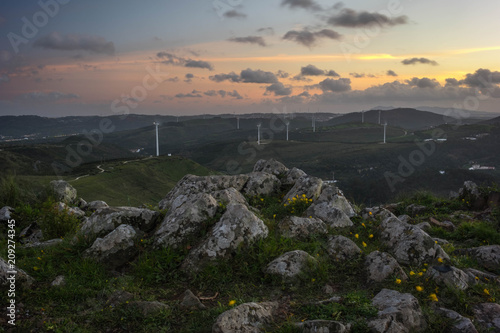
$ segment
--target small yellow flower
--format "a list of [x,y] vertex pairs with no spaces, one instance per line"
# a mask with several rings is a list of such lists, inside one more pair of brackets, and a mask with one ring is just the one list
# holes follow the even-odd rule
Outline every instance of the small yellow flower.
[[264,201],[264,199],[262,198],[259,199],[262,201]]
[[35,266],[34,268],[33,266],[33,270],[37,271],[38,269],[39,271],[39,268]]
[[479,277],[475,276],[475,280],[478,281],[479,281]]
[[303,196],[301,197],[306,198],[306,195],[304,194],[301,195]]
[[434,293],[433,293],[429,295],[429,297],[432,301],[437,302],[438,302],[438,298],[436,294]]
[[369,238],[373,238],[374,236],[375,235],[371,234],[370,233]]
[[397,284],[401,284],[402,280],[400,279],[396,279],[395,282]]
[[424,290],[424,288],[420,286],[417,286],[415,287],[418,292],[420,292]]
[[369,215],[372,215],[372,212],[370,210]]
[[274,220],[276,218],[276,214],[274,214],[273,217]]
[[428,264],[426,263],[424,263],[424,266],[428,266]]
[[441,263],[443,263],[443,259],[440,257],[438,257],[437,261]]
[[311,280],[311,282],[315,282],[316,281],[313,277]]
[[366,227],[364,223],[363,222],[362,225],[365,229]]
[[423,272],[419,272],[418,275],[418,276],[422,276],[423,274]]
[[236,301],[235,300],[231,300],[228,304],[230,305],[228,306],[232,306],[236,304]]
[[426,271],[425,267],[423,270],[422,268],[422,272],[426,272]]
[[435,240],[435,244],[438,244],[438,242],[439,241]]
[[360,235],[356,234],[353,236],[357,239],[360,237],[358,236]]
[[312,218],[312,216],[309,216],[309,218]]
[[367,247],[367,244],[363,241],[362,243],[363,247]]
[[489,290],[485,288],[483,291],[486,295],[490,295]]
[[411,270],[409,274],[412,276],[415,275],[415,272],[412,271]]
[[37,257],[38,260],[43,260],[39,257]]

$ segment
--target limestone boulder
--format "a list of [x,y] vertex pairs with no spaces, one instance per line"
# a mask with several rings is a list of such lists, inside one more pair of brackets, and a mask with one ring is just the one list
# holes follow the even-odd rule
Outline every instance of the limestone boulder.
[[54,194],[57,201],[61,201],[69,204],[73,202],[77,197],[77,193],[76,189],[67,182],[62,180],[55,180],[50,182],[50,186]]
[[339,235],[331,236],[328,240],[327,247],[327,251],[332,259],[339,261],[343,261],[357,258],[361,253],[362,251],[353,241],[346,237]]
[[306,252],[301,250],[296,250],[285,253],[268,264],[265,271],[269,274],[281,276],[285,280],[294,279],[307,272],[311,270],[311,268],[317,265],[317,260]]
[[295,216],[288,216],[278,223],[278,228],[280,232],[284,237],[289,238],[306,239],[313,235],[326,234],[328,233],[327,227],[325,223],[321,220],[316,218],[303,218]]
[[366,257],[365,262],[365,269],[367,273],[367,280],[370,282],[381,282],[391,277],[395,276],[403,281],[408,279],[407,275],[398,263],[390,254],[383,252],[377,251],[373,251]]
[[282,203],[284,204],[291,200],[295,197],[302,198],[303,193],[307,199],[311,199],[314,200],[318,198],[321,192],[323,181],[319,178],[306,175],[298,179],[293,186],[284,197]]
[[252,302],[242,304],[219,315],[212,328],[212,333],[233,333],[237,332],[246,333],[259,333],[264,332],[266,327],[272,324],[277,310],[279,306],[277,302],[270,302],[256,303]]
[[262,159],[258,161],[257,161],[255,165],[254,164],[253,172],[263,172],[277,176],[283,175],[284,174],[289,171],[287,167],[283,164],[275,159],[271,159],[267,160]]
[[249,178],[242,191],[242,193],[246,194],[249,196],[269,196],[278,193],[281,183],[278,178],[274,175],[269,173],[263,172],[253,172],[248,174]]

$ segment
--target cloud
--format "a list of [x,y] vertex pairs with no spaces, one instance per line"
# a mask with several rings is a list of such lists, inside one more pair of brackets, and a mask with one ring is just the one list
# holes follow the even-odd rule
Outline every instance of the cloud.
[[338,79],[326,79],[320,82],[319,84],[319,88],[325,92],[343,92],[351,90],[350,79],[346,78],[342,78]]
[[257,30],[257,32],[266,34],[267,35],[274,35],[274,33],[275,33],[273,28],[271,27],[264,27],[266,28],[261,28]]
[[162,59],[161,63],[169,65],[180,66],[191,68],[199,68],[213,70],[213,65],[206,61],[199,60],[195,60],[188,58],[181,57],[171,53],[163,51],[157,53],[157,58]]
[[184,82],[190,83],[195,76],[191,73],[187,73],[185,76],[185,78]]
[[355,78],[362,78],[366,76],[364,73],[360,73],[352,72],[354,73],[350,73],[348,74]]
[[446,82],[445,86],[448,87],[455,87],[460,86],[461,83],[456,79],[454,78],[448,78],[445,80]]
[[439,82],[438,82],[434,79],[430,79],[426,77],[422,78],[413,77],[411,80],[406,80],[405,82],[409,84],[411,86],[415,86],[419,88],[430,88],[432,89],[440,86]]
[[336,72],[334,70],[330,70],[327,72],[325,72],[325,76],[336,77],[340,77],[340,75]]
[[287,78],[289,77],[289,73],[285,72],[281,70],[278,70],[278,72],[276,74],[277,77],[282,78]]
[[5,83],[10,81],[10,77],[6,74],[4,74],[0,76],[0,83]]
[[204,95],[212,97],[217,95],[217,92],[214,90],[211,90],[207,91],[203,93]]
[[55,91],[46,93],[44,92],[35,91],[19,95],[17,97],[18,100],[36,102],[53,102],[62,100],[66,100],[79,99],[80,97],[79,95],[70,93],[63,93]]
[[397,74],[392,70],[387,70],[386,75],[389,76],[393,76],[395,77],[399,75]]
[[292,9],[299,8],[311,10],[316,11],[321,10],[321,8],[315,1],[311,0],[282,0],[281,6],[287,6]]
[[299,74],[291,78],[291,80],[298,81],[309,82],[313,81],[312,80],[306,77]]
[[227,80],[231,81],[232,82],[240,82],[241,80],[240,76],[237,74],[233,72],[232,72],[228,74],[217,74],[209,77],[210,80],[217,82],[221,82]]
[[292,93],[292,89],[290,87],[286,87],[280,82],[276,82],[278,83],[274,83],[266,88],[266,93],[264,94],[270,93],[274,93],[275,96],[287,96],[291,94]]
[[476,72],[471,74],[471,73],[466,74],[466,78],[460,81],[460,83],[470,87],[490,87],[493,85],[500,84],[500,72],[496,71],[492,72],[491,70],[487,69],[481,69],[476,70]]
[[228,91],[227,93],[228,95],[235,98],[236,99],[243,99],[243,97],[235,90],[232,91],[234,92],[230,92]]
[[201,98],[202,96],[200,91],[194,90],[190,93],[184,94],[180,93],[175,95],[174,97],[179,98]]
[[228,11],[223,14],[224,17],[229,18],[246,18],[247,16],[246,14],[239,12],[238,11],[233,9],[233,10]]
[[249,68],[247,69],[242,71],[240,75],[241,79],[242,82],[249,83],[274,83],[278,82],[278,80],[275,74],[271,72],[267,72],[260,70],[253,70]]
[[316,32],[312,32],[308,30],[297,31],[293,30],[287,32],[283,37],[283,39],[288,40],[294,41],[299,44],[309,47],[314,46],[320,38],[326,38],[330,39],[337,40],[341,38],[340,34],[330,29],[324,29]]
[[221,97],[224,98],[226,96],[227,92],[223,90],[219,90],[218,92]]
[[356,12],[355,10],[347,8],[343,8],[339,13],[328,18],[327,22],[332,25],[352,28],[359,27],[364,27],[369,26],[376,23],[382,26],[393,26],[408,23],[408,17],[404,15],[392,18],[382,14],[378,13],[371,13],[364,11]]
[[324,70],[320,69],[315,66],[311,64],[301,68],[301,75],[304,76],[315,76],[324,75]]
[[85,51],[101,54],[114,55],[115,51],[114,43],[106,41],[103,37],[97,36],[80,35],[74,34],[62,35],[57,32],[53,32],[46,36],[42,37],[35,41],[33,45],[40,48],[67,51],[76,51],[74,50]]
[[421,58],[413,57],[415,58],[410,58],[402,60],[401,63],[404,65],[414,65],[418,63],[423,64],[429,64],[435,66],[439,64],[435,61],[431,60],[427,58]]
[[262,37],[258,36],[248,36],[246,37],[237,37],[229,38],[228,41],[240,43],[243,43],[256,44],[263,47],[267,46],[266,42],[265,41]]

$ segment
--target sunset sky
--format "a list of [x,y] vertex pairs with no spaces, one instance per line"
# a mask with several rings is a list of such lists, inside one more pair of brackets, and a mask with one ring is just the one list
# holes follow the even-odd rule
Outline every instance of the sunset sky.
[[409,107],[430,106],[467,108],[500,113],[500,0],[486,0],[478,2],[459,0],[382,0],[337,2],[324,0],[104,0],[2,0],[0,4],[0,115],[32,114],[46,116],[87,115],[108,115],[128,111],[132,113],[174,115],[263,112],[277,110],[344,113],[382,106]]

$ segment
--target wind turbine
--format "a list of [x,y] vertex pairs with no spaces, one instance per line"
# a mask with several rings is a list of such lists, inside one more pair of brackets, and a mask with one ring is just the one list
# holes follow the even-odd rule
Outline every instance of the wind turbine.
[[378,123],[380,126],[381,122],[381,110],[379,110],[379,116]]
[[286,127],[286,141],[290,140],[289,139],[289,134],[288,136],[289,131],[289,127],[290,121],[288,120],[285,121]]
[[360,113],[362,113],[362,123],[364,123],[364,110]]
[[259,123],[258,125],[257,123],[258,133],[258,145],[260,145],[260,131],[261,123]]
[[156,156],[159,156],[159,140],[158,129],[159,123],[155,121],[153,124],[156,126]]
[[237,128],[239,131],[240,127],[240,119],[238,115],[237,120]]
[[315,132],[316,127],[315,124],[315,119],[316,121],[315,116],[314,114],[312,117],[312,124],[313,132]]
[[386,132],[387,122],[385,122],[384,125],[384,140],[383,142],[385,145],[386,141]]

